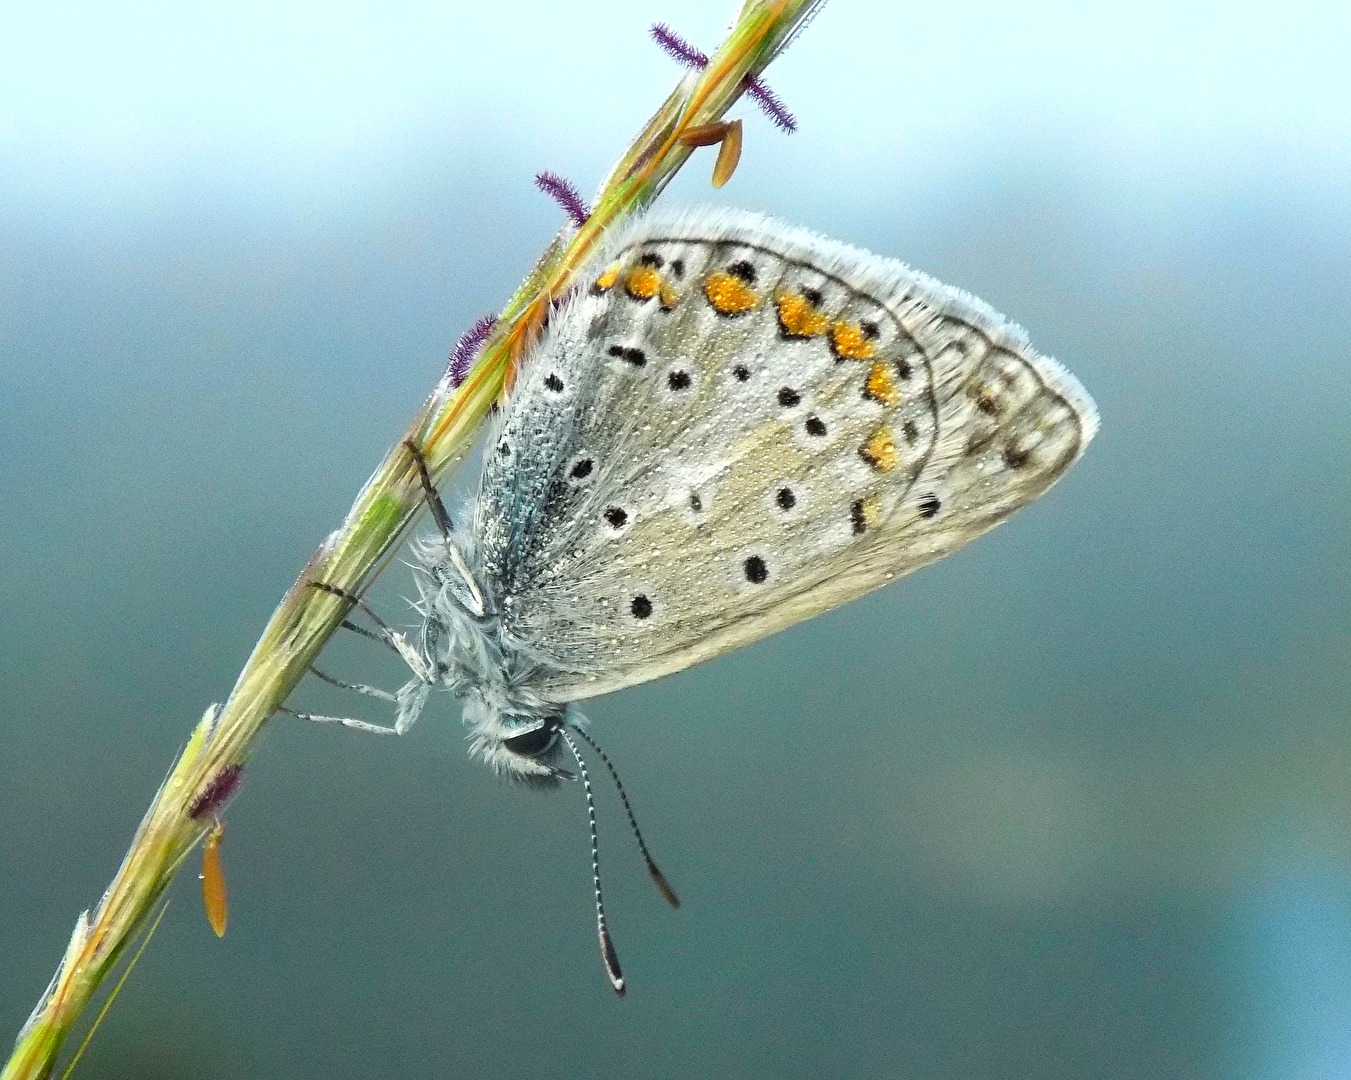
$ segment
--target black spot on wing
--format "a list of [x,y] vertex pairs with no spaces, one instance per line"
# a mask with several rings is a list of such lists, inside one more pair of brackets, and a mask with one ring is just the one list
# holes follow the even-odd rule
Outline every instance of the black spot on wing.
[[637,367],[641,368],[647,363],[647,357],[644,351],[638,348],[612,344],[607,351],[609,356],[620,359]]
[[857,535],[862,534],[867,530],[867,523],[864,503],[862,499],[854,501],[851,507],[851,524],[853,533]]
[[756,280],[757,273],[754,266],[749,262],[742,259],[729,265],[726,269],[727,273],[739,279],[747,285],[753,285]]

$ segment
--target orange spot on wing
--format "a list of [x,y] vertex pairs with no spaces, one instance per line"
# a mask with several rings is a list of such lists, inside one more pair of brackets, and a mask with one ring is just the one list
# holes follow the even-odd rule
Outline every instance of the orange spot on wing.
[[840,359],[868,360],[873,358],[876,351],[874,346],[865,334],[861,326],[841,321],[834,324],[830,332],[832,349]]
[[866,396],[888,407],[895,407],[900,401],[902,396],[894,376],[891,365],[879,360],[873,362],[865,383],[865,392]]
[[658,295],[664,283],[661,275],[654,268],[639,265],[629,270],[625,277],[625,289],[629,296],[640,301],[648,300]]
[[671,283],[653,267],[639,264],[628,271],[624,279],[624,287],[627,294],[632,298],[641,302],[657,297],[663,309],[668,310],[674,307],[678,299],[678,295]]
[[901,456],[889,429],[884,426],[874,432],[859,450],[860,456],[879,472],[891,472],[900,462]]
[[219,851],[219,847],[223,834],[223,825],[217,822],[204,843],[201,879],[204,908],[209,925],[218,937],[224,937],[228,921],[228,900],[223,865]]
[[787,335],[800,338],[808,338],[824,333],[829,325],[829,319],[819,312],[801,293],[785,291],[776,296],[776,302],[780,326]]
[[738,277],[724,271],[717,271],[709,276],[704,287],[705,296],[717,312],[726,315],[740,315],[754,309],[760,302],[759,294]]
[[618,279],[620,269],[618,264],[612,264],[601,273],[593,284],[593,291],[597,293],[607,291],[612,288]]

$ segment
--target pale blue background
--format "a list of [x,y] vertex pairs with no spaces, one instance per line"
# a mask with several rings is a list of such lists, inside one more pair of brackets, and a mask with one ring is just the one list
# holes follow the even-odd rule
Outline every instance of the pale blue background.
[[[230,934],[218,943],[204,924],[191,874],[83,1068],[85,1077],[1081,1077],[1318,1080],[1351,1075],[1351,503],[1351,69],[1345,4],[834,3],[768,76],[803,124],[789,139],[748,108],[744,164],[717,200],[763,209],[903,259],[986,297],[1082,376],[1104,414],[1101,438],[1062,486],[1003,530],[903,584],[705,668],[596,703],[590,710],[686,907],[671,914],[647,887],[611,796],[601,806],[609,913],[633,990],[617,1003],[603,984],[592,931],[581,793],[538,796],[502,787],[465,759],[454,709],[442,700],[403,743],[275,721],[229,816]],[[678,74],[644,35],[661,18],[707,49],[717,41],[733,3],[270,3],[12,4],[0,10],[0,1033],[16,1031],[51,974],[78,911],[98,900],[153,790],[205,703],[222,698],[276,600],[417,407],[459,331],[508,295],[561,218],[529,181],[547,167],[590,189]],[[383,658],[348,642],[327,664],[353,676],[395,681]],[[697,160],[669,196],[705,200],[711,156]],[[396,565],[377,598],[396,615],[408,581]],[[307,685],[297,701],[352,705]]]

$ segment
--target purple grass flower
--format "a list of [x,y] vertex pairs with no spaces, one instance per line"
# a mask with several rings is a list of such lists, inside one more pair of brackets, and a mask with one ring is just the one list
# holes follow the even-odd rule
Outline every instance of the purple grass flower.
[[744,83],[747,92],[771,121],[787,134],[797,131],[797,120],[772,90],[759,77],[747,74]]
[[707,66],[710,59],[708,55],[696,49],[664,24],[656,23],[650,29],[651,36],[662,49],[674,59],[688,67],[701,69]]
[[242,765],[234,762],[222,768],[205,786],[189,805],[188,811],[189,817],[195,820],[216,812],[236,793],[242,781]]
[[483,315],[472,327],[461,336],[450,355],[447,369],[453,386],[457,387],[463,382],[469,371],[484,342],[492,331],[497,321],[497,315]]
[[551,197],[565,212],[577,228],[581,228],[590,216],[590,210],[573,184],[564,178],[550,172],[541,172],[535,176],[535,184],[543,192]]
[[[748,74],[743,81],[745,91],[776,126],[787,133],[797,131],[797,121],[769,86],[757,76]],[[658,23],[651,27],[650,33],[655,42],[669,55],[683,65],[696,69],[703,69],[708,65],[710,58],[686,41],[664,24]]]

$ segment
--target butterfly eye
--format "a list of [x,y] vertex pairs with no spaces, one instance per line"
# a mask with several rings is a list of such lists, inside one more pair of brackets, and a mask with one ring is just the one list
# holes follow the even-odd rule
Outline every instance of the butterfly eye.
[[559,723],[558,718],[551,718],[536,726],[502,739],[502,746],[512,753],[526,757],[538,757],[548,752],[554,745],[558,737]]

